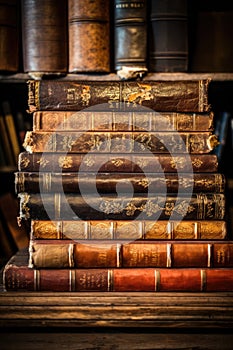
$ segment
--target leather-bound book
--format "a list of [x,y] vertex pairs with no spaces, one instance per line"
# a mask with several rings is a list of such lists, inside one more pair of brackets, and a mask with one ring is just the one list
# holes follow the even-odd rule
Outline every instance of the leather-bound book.
[[16,73],[19,69],[19,19],[18,15],[19,11],[19,7],[16,0],[0,0],[0,44],[1,42],[0,49],[0,71],[5,72]]
[[193,268],[197,267],[220,268],[233,267],[233,241],[204,241],[196,240],[195,242],[187,240],[173,241],[156,241],[146,240],[148,241],[135,240],[127,242],[117,241],[105,241],[85,240],[84,242],[80,240],[75,241],[65,240],[61,241],[51,240],[38,240],[34,241],[30,241],[29,252],[29,267],[34,268],[103,268],[107,267],[120,268],[144,268],[148,267],[177,268]]
[[51,194],[43,193],[37,194],[19,193],[20,202],[19,219],[48,220],[73,220],[75,219],[88,220],[155,220],[160,219],[165,220],[169,219],[174,220],[188,219],[189,220],[220,220],[224,219],[225,213],[225,195],[221,194],[209,193],[169,195],[164,194],[149,196],[141,194],[131,195],[133,194],[125,194],[120,196],[112,195],[105,195],[99,196],[95,194],[85,194],[81,195],[75,194],[55,193]]
[[69,73],[84,72],[96,72],[105,73],[110,72],[110,5],[109,0],[68,0],[68,22],[69,44]]
[[155,292],[214,292],[228,292],[233,291],[233,268],[103,268],[89,269],[75,268],[71,269],[67,268],[60,269],[56,268],[46,269],[33,269],[28,267],[28,254],[20,251],[12,257],[5,267],[3,274],[3,286],[6,291],[41,291],[64,292],[79,292],[90,291],[111,292],[109,291],[124,292],[148,291]]
[[55,1],[57,0],[22,0],[22,34],[23,56],[23,63],[24,71],[31,73],[34,78],[38,72],[39,76],[47,73],[52,74],[67,73],[67,59],[68,55],[67,50],[67,20],[66,16],[67,12],[67,5],[65,0]]
[[63,131],[57,132],[35,131],[27,131],[23,145],[26,151],[31,153],[36,152],[43,152],[86,153],[90,152],[101,153],[117,153],[121,154],[128,153],[140,153],[144,154],[149,153],[158,153],[165,154],[169,153],[176,154],[199,154],[211,152],[217,145],[218,141],[215,135],[210,132],[137,132],[96,132],[92,131],[88,132]]
[[184,72],[188,70],[188,19],[187,0],[174,0],[172,1],[168,0],[150,0],[150,15],[148,39],[149,51],[149,69],[153,72]]
[[30,172],[34,172],[38,171],[43,172],[73,172],[81,170],[87,172],[99,171],[99,173],[106,172],[112,173],[121,172],[148,172],[157,173],[161,171],[168,172],[190,172],[191,171],[199,173],[204,172],[216,172],[218,169],[218,160],[216,155],[212,154],[205,154],[185,155],[179,154],[175,155],[165,154],[146,154],[142,155],[138,153],[111,154],[97,153],[89,153],[88,155],[75,153],[36,153],[20,152],[18,159],[18,167],[19,171]]
[[147,67],[147,0],[114,0],[114,46],[115,70],[120,70],[124,67],[132,66],[133,67]]
[[75,172],[71,173],[31,172],[15,172],[15,188],[17,193],[21,192],[36,193],[40,192],[47,193],[52,193],[62,191],[66,193],[91,193],[94,188],[100,193],[118,193],[116,192],[126,193],[130,188],[135,193],[159,193],[165,191],[168,193],[173,193],[200,192],[206,193],[210,192],[223,193],[225,188],[225,178],[223,174],[215,173],[199,173],[197,174],[189,173],[121,173]]
[[198,221],[186,220],[179,221],[163,220],[154,221],[150,220],[145,221],[141,220],[133,220],[125,221],[121,220],[117,221],[111,221],[107,220],[103,221],[80,221],[82,220],[61,221],[57,220],[53,221],[32,220],[30,234],[31,240],[49,239],[60,240],[66,239],[75,240],[95,239],[98,240],[108,239],[123,240],[136,240],[161,239],[186,240],[209,239],[222,240],[226,238],[227,231],[226,228],[226,222],[223,220],[219,221],[215,220],[209,221],[202,220]]
[[115,110],[119,111],[128,110],[140,110],[140,108],[147,107],[153,110],[165,112],[208,112],[210,108],[208,101],[208,89],[210,80],[179,81],[90,81],[46,80],[29,80],[28,85],[28,103],[30,112],[34,112],[37,110],[48,110],[77,111],[82,110],[88,107],[92,107],[92,110]]
[[97,112],[87,111],[82,111],[75,112],[57,111],[38,111],[33,113],[33,131],[37,131],[41,130],[48,131],[62,130],[91,131],[168,131],[174,130],[179,131],[213,131],[213,124],[214,116],[213,112],[207,113],[186,113],[164,112],[158,113],[154,111],[119,112],[103,111]]

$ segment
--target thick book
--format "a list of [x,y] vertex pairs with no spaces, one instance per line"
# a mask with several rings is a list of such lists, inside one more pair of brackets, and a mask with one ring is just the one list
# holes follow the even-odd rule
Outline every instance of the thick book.
[[96,152],[94,153],[142,153],[143,155],[147,153],[178,154],[201,154],[211,152],[218,144],[218,138],[211,132],[164,132],[128,131],[124,132],[114,131],[109,132],[93,131],[77,132],[79,131],[57,131],[53,132],[39,131],[27,131],[25,137],[23,145],[24,149],[30,153],[47,152],[80,153]]
[[156,113],[155,111],[117,112],[108,111],[104,112],[80,111],[76,112],[68,111],[38,111],[33,113],[33,131],[53,131],[57,130],[96,131],[172,131],[213,131],[213,124],[214,116],[213,112],[207,113],[187,113],[165,112]]
[[0,71],[6,73],[14,73],[18,72],[19,68],[19,35],[20,31],[19,18],[19,5],[17,0],[0,0],[0,43],[1,41],[0,50]]
[[188,10],[187,6],[188,4],[187,0],[172,0],[174,1],[166,0],[149,0],[149,10],[150,16],[148,25],[150,33],[148,41],[149,51],[149,69],[153,72],[184,72],[188,70],[188,59],[189,55],[188,44]]
[[167,193],[171,193],[202,192],[210,192],[223,193],[225,188],[225,178],[223,174],[217,173],[200,173],[196,174],[180,173],[119,173],[112,173],[78,172],[68,173],[36,172],[15,172],[15,187],[16,193],[22,192],[35,193],[41,192],[46,193],[52,193],[61,191],[67,193],[92,193],[94,187],[98,193],[115,193],[119,192],[124,193],[131,189],[135,193],[160,193],[165,190]]
[[218,171],[218,160],[216,154],[201,154],[189,155],[179,154],[175,155],[165,154],[142,154],[128,154],[124,153],[123,155],[106,153],[108,154],[90,153],[88,155],[71,153],[36,153],[20,152],[18,159],[18,167],[19,171],[30,172],[34,172],[38,171],[43,172],[76,172],[80,170],[87,172],[93,172],[98,171],[99,173],[106,172],[116,173],[117,172],[126,172],[131,173],[150,172],[154,173],[163,172],[193,172],[197,173],[216,172]]
[[158,241],[152,240],[143,241],[139,240],[127,241],[113,241],[79,240],[75,241],[67,240],[60,241],[52,240],[37,240],[35,241],[30,241],[28,266],[32,268],[99,268],[103,267],[124,268],[134,268],[138,267],[142,268],[149,267],[176,268],[192,268],[197,267],[220,268],[233,267],[233,241],[204,241],[196,240],[195,242],[191,241]]
[[163,219],[180,220],[184,219],[195,220],[220,220],[224,219],[225,211],[225,195],[212,193],[206,194],[201,193],[197,194],[172,195],[166,195],[166,193],[159,195],[149,195],[138,194],[134,196],[130,193],[129,195],[107,195],[99,196],[94,193],[92,194],[66,194],[62,193],[46,194],[35,194],[21,193],[18,195],[20,199],[20,209],[19,218],[23,219],[44,220],[126,220],[152,220]]
[[77,111],[82,110],[88,107],[92,107],[92,110],[116,110],[120,111],[125,110],[136,110],[145,107],[158,111],[168,112],[208,112],[210,108],[208,101],[208,89],[210,80],[206,79],[202,80],[177,81],[97,81],[39,80],[28,80],[28,104],[30,113],[39,110],[48,110]]
[[60,240],[66,239],[75,240],[95,239],[100,240],[109,239],[121,240],[125,239],[132,240],[137,239],[146,240],[161,239],[186,240],[209,239],[221,240],[226,239],[227,235],[226,222],[222,220],[219,221],[215,220],[210,221],[202,220],[197,221],[187,220],[177,221],[167,220],[161,221],[163,220],[154,221],[150,220],[144,221],[134,220],[126,221],[122,220],[114,221],[107,220],[93,221],[84,221],[80,220],[62,221],[57,220],[53,221],[32,220],[31,225],[30,236],[31,240],[49,239]]
[[3,273],[3,286],[6,291],[41,291],[64,292],[87,292],[91,291],[112,292],[110,291],[123,292],[149,291],[156,292],[204,292],[221,291],[228,292],[233,291],[233,268],[147,268],[102,268],[90,269],[72,268],[60,269],[56,268],[46,269],[33,269],[28,267],[28,253],[19,251],[16,255],[11,258],[5,267]]
[[69,66],[68,70],[70,73],[85,72],[98,72],[105,73],[110,72],[110,4],[109,0],[78,0],[80,1],[72,0],[68,0],[68,26],[69,48]]
[[136,0],[132,1],[118,0],[114,0],[114,67],[116,72],[126,66],[141,67],[147,67],[147,0]]
[[57,0],[22,0],[22,9],[21,13],[22,23],[22,32],[23,66],[24,71],[35,74],[38,73],[42,74],[47,73],[51,74],[55,73],[58,74],[67,72],[67,64],[68,60],[67,47],[67,5],[65,0],[55,1]]

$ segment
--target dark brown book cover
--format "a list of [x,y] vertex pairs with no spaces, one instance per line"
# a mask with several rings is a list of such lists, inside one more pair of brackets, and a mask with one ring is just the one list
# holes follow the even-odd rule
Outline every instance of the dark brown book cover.
[[32,269],[28,267],[28,254],[24,252],[20,252],[12,257],[4,269],[3,276],[3,286],[6,291],[49,291],[56,292],[95,291],[108,292],[112,291],[125,292],[148,291],[159,292],[190,292],[233,291],[233,277],[232,268],[157,268],[118,268],[78,269],[58,269],[54,268],[48,269]]
[[67,73],[67,67],[68,55],[67,50],[67,20],[66,16],[67,12],[67,5],[65,0],[55,1],[57,0],[22,0],[22,34],[23,56],[23,64],[25,72],[40,73]]
[[68,0],[68,23],[69,45],[69,72],[75,73],[78,72],[100,72],[105,73],[110,72],[110,5],[109,0]]
[[186,220],[178,221],[166,220],[150,221],[152,220],[142,221],[132,220],[126,221],[122,220],[116,221],[111,221],[107,220],[103,221],[84,221],[80,220],[62,221],[57,220],[53,221],[32,220],[31,225],[31,240],[50,239],[60,240],[67,239],[74,240],[97,239],[101,240],[105,239],[126,240],[131,240],[140,239],[144,240],[163,239],[184,240],[191,239],[195,240],[200,239],[209,239],[222,240],[226,238],[227,233],[225,220],[219,221],[215,220],[209,221],[202,220],[198,221]]
[[114,0],[114,66],[115,70],[120,70],[123,66],[143,67],[147,67],[147,0]]
[[80,240],[76,241],[66,240],[61,241],[51,240],[38,240],[34,241],[30,241],[29,254],[29,267],[34,268],[102,268],[108,267],[121,268],[151,267],[176,268],[186,268],[203,267],[214,268],[233,267],[233,241],[204,241],[196,240],[195,242],[185,241],[153,241],[149,240],[145,241],[134,241],[126,242],[85,240],[84,242]]
[[128,153],[140,153],[144,154],[148,153],[175,154],[198,154],[209,153],[217,146],[218,142],[217,137],[211,132],[136,132],[119,132],[115,131],[111,132],[101,132],[89,131],[85,132],[67,131],[45,132],[47,131],[27,131],[24,141],[23,146],[29,153],[57,152],[70,153],[117,153],[121,154]]
[[148,111],[128,112],[114,112],[108,111],[104,112],[80,111],[76,112],[56,111],[38,111],[33,113],[33,131],[53,131],[57,130],[96,131],[170,131],[213,131],[213,124],[214,116],[213,112],[207,113],[187,113],[165,112],[156,113],[155,111]]
[[94,110],[102,109],[119,110],[119,111],[147,107],[157,111],[169,112],[208,112],[210,108],[208,101],[208,94],[209,80],[177,81],[97,81],[39,80],[41,81],[29,80],[28,85],[28,99],[29,111],[33,112],[37,110],[51,110],[78,111],[90,107]]
[[149,26],[148,44],[149,48],[149,69],[153,72],[186,72],[188,69],[188,17],[187,0],[172,0],[174,1],[166,0],[149,0],[149,8],[150,18],[148,26]]
[[98,196],[94,194],[82,194],[84,195],[57,193],[53,194],[37,194],[19,193],[20,203],[20,211],[19,215],[21,219],[46,220],[136,220],[155,220],[159,219],[166,220],[168,219],[175,220],[187,219],[192,220],[220,220],[224,219],[225,211],[225,194],[208,194],[178,195],[168,195],[148,196],[141,194],[132,197],[132,194],[119,196],[113,195],[106,195]]
[[17,193],[21,192],[36,193],[41,192],[46,193],[50,193],[62,191],[66,193],[82,193],[83,190],[86,193],[92,193],[94,188],[100,193],[118,193],[116,192],[126,193],[130,188],[135,193],[160,193],[165,191],[168,193],[179,193],[206,192],[214,192],[223,193],[225,188],[225,178],[223,174],[217,173],[201,173],[197,174],[179,173],[129,173],[98,173],[90,172],[56,173],[44,172],[40,173],[36,172],[15,172],[15,188]]
[[191,171],[199,173],[204,172],[216,172],[218,168],[218,160],[216,154],[203,154],[187,155],[153,154],[143,154],[143,158],[141,154],[126,154],[122,155],[116,154],[111,154],[89,153],[87,157],[85,154],[65,153],[36,153],[20,152],[18,160],[18,170],[26,172],[34,172],[38,171],[43,172],[73,172],[81,170],[87,172],[99,171],[99,173],[106,172],[114,173],[115,172],[130,172],[134,173],[139,172],[148,172],[157,173],[162,171],[165,172],[186,172],[190,173]]
[[19,70],[19,33],[20,29],[19,24],[19,5],[16,0],[0,0],[0,44],[1,42],[0,49],[0,71],[4,72],[8,72],[15,73]]

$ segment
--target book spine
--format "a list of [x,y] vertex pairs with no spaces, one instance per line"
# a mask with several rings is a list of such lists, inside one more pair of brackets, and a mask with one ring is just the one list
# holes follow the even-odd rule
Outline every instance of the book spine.
[[7,0],[1,1],[0,22],[0,29],[1,27],[0,36],[0,40],[1,44],[0,49],[0,72],[8,72],[14,73],[18,72],[19,66],[19,19],[18,15],[19,11],[19,5],[16,0]]
[[183,242],[163,241],[149,241],[145,242],[141,241],[133,241],[126,243],[111,241],[87,241],[81,242],[65,241],[57,243],[57,240],[46,240],[44,241],[31,241],[29,249],[29,267],[34,268],[121,268],[151,267],[174,268],[185,268],[206,267],[210,268],[233,267],[233,243],[229,241],[220,243],[208,241]]
[[119,0],[114,0],[114,66],[115,70],[119,70],[125,66],[142,67],[146,67],[147,63],[147,0],[135,0],[131,1]]
[[103,72],[105,73],[110,72],[110,30],[109,26],[110,20],[110,7],[109,0],[95,0],[97,1],[85,0],[78,1],[72,0],[68,0],[68,22],[69,44],[69,72],[73,73],[80,72]]
[[47,152],[80,153],[94,152],[101,153],[141,153],[145,154],[145,152],[165,154],[169,153],[176,154],[184,153],[195,154],[210,153],[217,145],[218,141],[215,135],[209,132],[181,132],[179,133],[163,132],[87,132],[81,133],[73,131],[74,132],[53,132],[39,131],[35,132],[31,131],[27,131],[23,145],[26,151],[30,153]]
[[49,111],[38,111],[33,113],[33,131],[59,131],[63,130],[90,131],[167,131],[175,130],[180,131],[213,131],[213,118],[214,116],[212,112],[203,114],[199,113],[186,113],[164,112],[157,113],[149,111],[139,112],[95,112],[81,111],[74,113],[75,112]]
[[208,112],[210,108],[208,101],[208,94],[209,80],[179,81],[86,81],[84,82],[80,81],[28,80],[28,103],[30,112],[35,112],[36,110],[73,111],[77,111],[82,110],[88,107],[92,107],[93,111],[98,110],[115,110],[119,111],[141,109],[139,108],[147,107],[157,111],[170,112]]
[[36,193],[40,192],[47,193],[59,192],[61,190],[66,193],[91,193],[95,187],[98,193],[117,193],[117,186],[120,186],[121,191],[126,192],[130,185],[135,193],[160,193],[165,190],[168,193],[174,193],[199,192],[208,192],[223,193],[225,188],[225,178],[223,174],[215,173],[192,174],[162,173],[153,174],[135,173],[108,173],[99,173],[101,174],[83,172],[77,173],[57,173],[45,172],[41,173],[15,172],[15,188],[17,193],[21,192]]
[[216,221],[218,220],[208,221],[203,220],[201,221],[184,220],[180,221],[164,221],[160,220],[156,221],[139,221],[135,220],[129,221],[80,221],[82,220],[74,221],[43,221],[31,220],[31,240],[49,239],[62,240],[66,239],[75,240],[95,239],[100,240],[106,239],[125,240],[136,240],[171,239],[175,240],[178,239],[194,239],[192,240],[201,239],[226,239],[226,221]]
[[57,73],[63,73],[67,72],[67,32],[66,15],[67,9],[65,0],[61,0],[58,2],[55,0],[42,0],[38,3],[36,0],[22,0],[22,40],[23,52],[24,72]]
[[168,0],[155,0],[157,1],[150,0],[150,31],[151,35],[149,37],[149,67],[151,72],[185,72],[188,68],[188,21],[187,0],[176,0],[171,2]]
[[65,194],[61,193],[49,194],[37,194],[19,193],[20,202],[20,218],[38,220],[73,220],[74,218],[84,220],[132,220],[136,219],[145,220],[154,220],[160,219],[165,220],[169,219],[174,220],[186,219],[193,220],[220,220],[224,219],[225,211],[225,198],[224,194],[197,194],[180,196],[172,195],[168,196],[164,195],[147,198],[147,196],[139,195],[132,198],[126,195],[118,197],[114,195],[107,195],[100,197],[91,194],[83,196],[75,194]]
[[4,288],[8,291],[41,291],[64,292],[84,292],[95,291],[108,292],[112,291],[119,292],[134,292],[138,291],[169,292],[173,291],[178,292],[192,292],[233,291],[233,278],[231,269],[202,269],[198,268],[190,269],[155,269],[151,268],[117,269],[43,269],[31,269],[25,266],[19,267],[12,265],[8,265],[4,271]]
[[146,172],[150,172],[157,173],[162,171],[169,173],[177,171],[182,172],[190,172],[190,162],[191,164],[191,170],[196,173],[217,172],[218,168],[218,163],[217,156],[212,154],[190,155],[188,163],[187,156],[182,154],[172,156],[168,154],[164,155],[159,154],[149,155],[144,155],[143,160],[140,154],[126,154],[122,155],[116,154],[96,154],[90,153],[86,158],[83,154],[79,154],[45,153],[47,154],[22,152],[18,156],[18,169],[25,172],[29,171],[52,172],[75,172],[79,171],[82,165],[82,171],[88,172],[92,171],[116,173],[117,172],[131,172],[135,173]]

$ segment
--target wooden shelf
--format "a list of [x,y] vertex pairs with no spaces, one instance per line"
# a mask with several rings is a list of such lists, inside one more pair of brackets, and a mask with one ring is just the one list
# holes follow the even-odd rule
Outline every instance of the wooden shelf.
[[[189,80],[210,79],[213,81],[233,81],[233,73],[229,72],[230,73],[149,73],[144,76],[142,80],[160,80],[164,81],[169,80]],[[109,74],[83,74],[51,75],[46,75],[46,78],[56,79],[63,80],[95,80],[99,81],[108,80],[120,80],[116,73]],[[5,83],[22,83],[33,78],[29,74],[23,73],[17,73],[19,74],[5,75],[0,75],[0,82]]]

